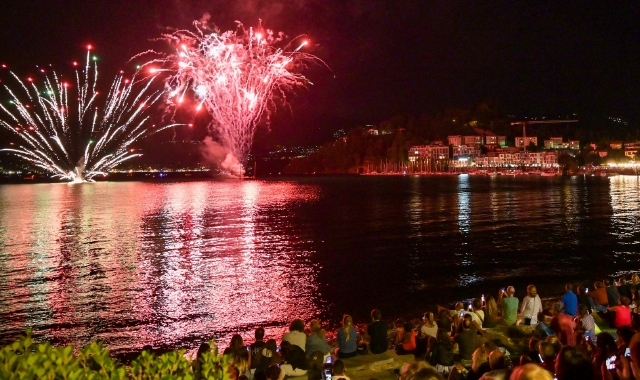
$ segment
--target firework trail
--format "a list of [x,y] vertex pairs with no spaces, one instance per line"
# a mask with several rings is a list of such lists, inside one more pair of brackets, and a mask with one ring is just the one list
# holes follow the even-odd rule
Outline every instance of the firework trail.
[[91,60],[89,45],[84,70],[76,70],[75,86],[64,80],[54,72],[44,78],[42,88],[38,88],[31,77],[23,82],[14,72],[10,73],[20,86],[16,91],[4,84],[4,88],[10,99],[8,106],[0,102],[0,125],[10,131],[17,140],[15,147],[0,149],[18,157],[31,166],[41,169],[61,179],[76,182],[92,181],[95,176],[106,175],[107,171],[125,161],[141,155],[130,148],[134,142],[165,129],[179,125],[149,126],[150,107],[163,97],[164,91],[153,89],[152,84],[158,75],[145,75],[139,70],[129,79],[125,79],[121,71],[112,84],[103,104],[97,106],[99,93],[96,89],[98,71],[95,59]]
[[[235,167],[226,167],[232,174],[241,175],[252,146],[255,130],[262,117],[274,109],[277,101],[286,104],[286,94],[297,87],[305,87],[312,83],[298,72],[312,62],[322,62],[319,58],[299,51],[308,42],[299,36],[287,45],[283,45],[284,33],[274,35],[273,31],[260,28],[246,30],[239,22],[237,31],[220,32],[209,28],[206,17],[194,23],[196,31],[180,30],[163,37],[176,49],[176,53],[144,64],[169,63],[171,74],[166,81],[170,104],[178,106],[184,101],[188,91],[192,92],[197,101],[196,111],[204,107],[212,117],[210,128],[228,150],[236,163]],[[298,46],[292,50],[293,42]]]

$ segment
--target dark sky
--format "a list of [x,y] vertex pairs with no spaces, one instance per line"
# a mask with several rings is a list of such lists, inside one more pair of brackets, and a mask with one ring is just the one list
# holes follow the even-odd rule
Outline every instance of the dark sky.
[[59,67],[83,57],[83,46],[90,42],[95,45],[103,78],[111,78],[135,54],[150,48],[163,49],[162,43],[151,41],[167,27],[188,27],[206,11],[212,15],[211,21],[224,30],[233,28],[235,19],[254,26],[261,17],[265,26],[289,35],[308,34],[313,42],[312,52],[324,60],[334,71],[314,70],[310,73],[315,86],[298,93],[292,102],[292,111],[279,110],[271,127],[273,136],[294,141],[316,136],[319,132],[357,124],[375,123],[399,114],[435,113],[446,107],[469,107],[481,101],[498,100],[511,113],[521,115],[596,113],[637,120],[640,112],[640,1],[529,1],[309,0],[260,1],[196,0],[114,1],[29,0],[5,2],[0,10],[0,63],[5,63],[18,72],[28,73],[35,65],[52,63]]

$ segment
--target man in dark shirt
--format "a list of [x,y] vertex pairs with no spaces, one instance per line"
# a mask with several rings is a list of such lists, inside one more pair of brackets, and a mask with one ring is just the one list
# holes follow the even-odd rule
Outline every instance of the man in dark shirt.
[[476,348],[476,332],[471,330],[471,319],[470,315],[466,315],[462,323],[462,331],[454,337],[454,343],[458,346],[460,358],[463,360],[471,360],[474,352]]
[[375,354],[379,354],[387,351],[388,347],[388,328],[387,324],[381,321],[381,312],[378,308],[371,311],[372,322],[368,327],[368,334],[370,337],[370,348],[371,353]]
[[626,279],[622,277],[619,280],[619,284],[617,288],[618,292],[620,296],[624,296],[630,299],[633,299],[632,293],[630,285]]
[[606,288],[606,290],[608,301],[608,305],[609,307],[618,306],[618,301],[620,297],[620,295],[618,291],[615,286],[614,287],[609,279],[606,279],[603,281]]
[[262,353],[262,349],[265,347],[264,336],[265,332],[264,328],[260,327],[255,330],[255,342],[251,344],[249,349],[250,355],[252,359],[251,361],[251,365],[250,369],[255,370],[260,360],[259,359]]

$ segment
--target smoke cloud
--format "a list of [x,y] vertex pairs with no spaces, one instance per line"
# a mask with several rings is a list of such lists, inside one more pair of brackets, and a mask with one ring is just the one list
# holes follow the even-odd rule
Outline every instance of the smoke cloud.
[[215,165],[225,173],[233,176],[242,177],[244,174],[244,170],[241,163],[229,149],[223,146],[209,136],[206,136],[200,149],[205,162]]

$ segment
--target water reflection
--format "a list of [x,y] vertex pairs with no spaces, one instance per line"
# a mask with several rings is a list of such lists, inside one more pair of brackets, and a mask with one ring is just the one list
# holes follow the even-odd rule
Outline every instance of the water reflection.
[[425,304],[489,294],[509,284],[521,289],[532,281],[542,294],[555,294],[567,278],[581,280],[639,269],[636,248],[639,239],[640,193],[636,177],[596,178],[453,176],[398,177],[374,176],[366,177],[317,177],[283,181],[239,181],[172,183],[100,183],[86,186],[50,185],[0,186],[0,321],[0,342],[6,342],[30,326],[42,337],[58,343],[74,342],[79,345],[98,338],[117,351],[140,347],[144,344],[195,347],[204,339],[219,337],[225,345],[229,335],[238,332],[249,338],[255,325],[265,325],[269,336],[279,338],[290,319],[319,317],[324,321],[337,321],[343,313],[350,313],[359,321],[367,321],[371,308],[381,308],[388,319],[415,308],[422,312]]
[[293,317],[311,318],[318,315],[324,302],[317,293],[317,265],[308,258],[314,251],[296,233],[296,227],[291,224],[291,213],[298,205],[318,200],[318,187],[285,182],[229,181],[167,184],[133,183],[104,183],[76,186],[61,185],[5,186],[0,188],[0,236],[2,247],[0,281],[0,317],[5,322],[0,331],[0,340],[7,341],[28,328],[34,328],[37,336],[58,343],[84,344],[92,340],[101,340],[116,352],[146,345],[196,347],[203,339],[220,338],[225,342],[229,335],[238,332],[249,338],[255,325],[267,325],[267,335],[279,336]]

